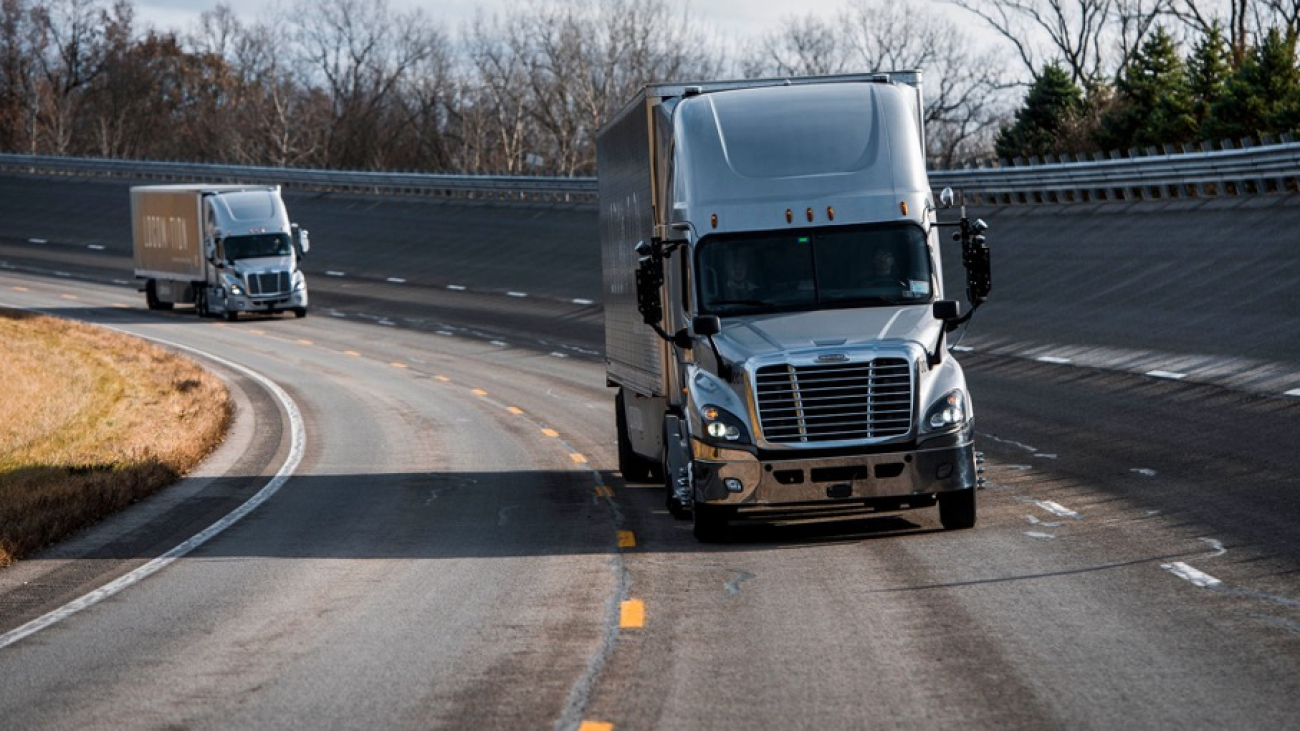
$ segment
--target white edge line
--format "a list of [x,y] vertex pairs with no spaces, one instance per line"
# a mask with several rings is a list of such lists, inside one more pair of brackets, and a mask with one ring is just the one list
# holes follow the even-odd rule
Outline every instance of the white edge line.
[[1296,388],[1285,392],[1284,395],[1289,396],[1296,397],[1300,397],[1300,388]]
[[[291,445],[285,462],[273,478],[256,494],[236,509],[204,530],[179,545],[131,572],[48,613],[0,636],[0,649],[5,648],[121,592],[151,576],[202,545],[234,524],[272,497],[290,477],[302,459],[305,445],[305,439],[301,414],[293,401],[285,391],[269,379],[246,367],[187,346],[154,338],[147,338],[162,344],[199,355],[247,375],[272,392],[284,408],[290,421]],[[136,337],[148,337],[129,333]]]
[[1161,370],[1153,370],[1145,373],[1146,376],[1172,380],[1180,380],[1186,378],[1186,374]]
[[1200,571],[1183,562],[1176,562],[1169,564],[1161,564],[1162,568],[1200,588],[1210,588],[1222,585],[1222,581],[1210,575]]

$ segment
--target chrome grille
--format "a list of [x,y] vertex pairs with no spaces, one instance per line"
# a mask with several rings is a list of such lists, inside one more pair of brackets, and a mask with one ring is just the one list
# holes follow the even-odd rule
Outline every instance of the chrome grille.
[[765,440],[774,443],[797,443],[890,438],[905,435],[910,431],[912,419],[912,376],[909,360],[893,358],[879,358],[868,362],[797,366],[785,364],[760,367],[756,373],[757,402],[760,424]]
[[288,271],[249,274],[247,277],[248,291],[251,296],[269,296],[287,294],[290,290],[290,280]]

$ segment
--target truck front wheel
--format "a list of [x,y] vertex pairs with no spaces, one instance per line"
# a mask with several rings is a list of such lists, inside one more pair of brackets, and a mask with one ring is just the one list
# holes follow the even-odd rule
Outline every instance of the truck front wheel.
[[974,487],[954,492],[942,493],[938,496],[940,523],[945,530],[971,529],[976,523],[976,491]]

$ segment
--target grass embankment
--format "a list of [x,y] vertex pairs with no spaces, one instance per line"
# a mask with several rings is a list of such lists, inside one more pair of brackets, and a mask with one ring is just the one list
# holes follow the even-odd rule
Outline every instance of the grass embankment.
[[171,483],[195,467],[223,438],[233,412],[225,385],[191,361],[135,338],[71,321],[0,309],[0,567],[72,533]]

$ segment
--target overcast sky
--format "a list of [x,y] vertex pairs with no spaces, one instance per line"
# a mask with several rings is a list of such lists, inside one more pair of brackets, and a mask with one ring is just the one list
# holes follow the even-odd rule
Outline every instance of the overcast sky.
[[[692,0],[690,7],[692,15],[723,36],[737,40],[755,38],[778,27],[782,20],[811,11],[819,15],[832,16],[844,5],[843,0],[815,0],[803,3],[793,3],[788,0]],[[142,27],[151,25],[160,30],[175,30],[183,33],[194,29],[201,14],[217,6],[218,0],[135,0],[137,25]],[[510,7],[520,7],[518,0],[389,0],[389,7],[395,10],[412,6],[423,7],[428,15],[439,21],[454,36],[463,24],[473,18],[476,7],[488,14],[502,14]],[[225,0],[227,4],[244,20],[252,21],[264,18],[267,9],[273,6],[276,0]],[[669,0],[671,6],[680,7],[679,0]]]

